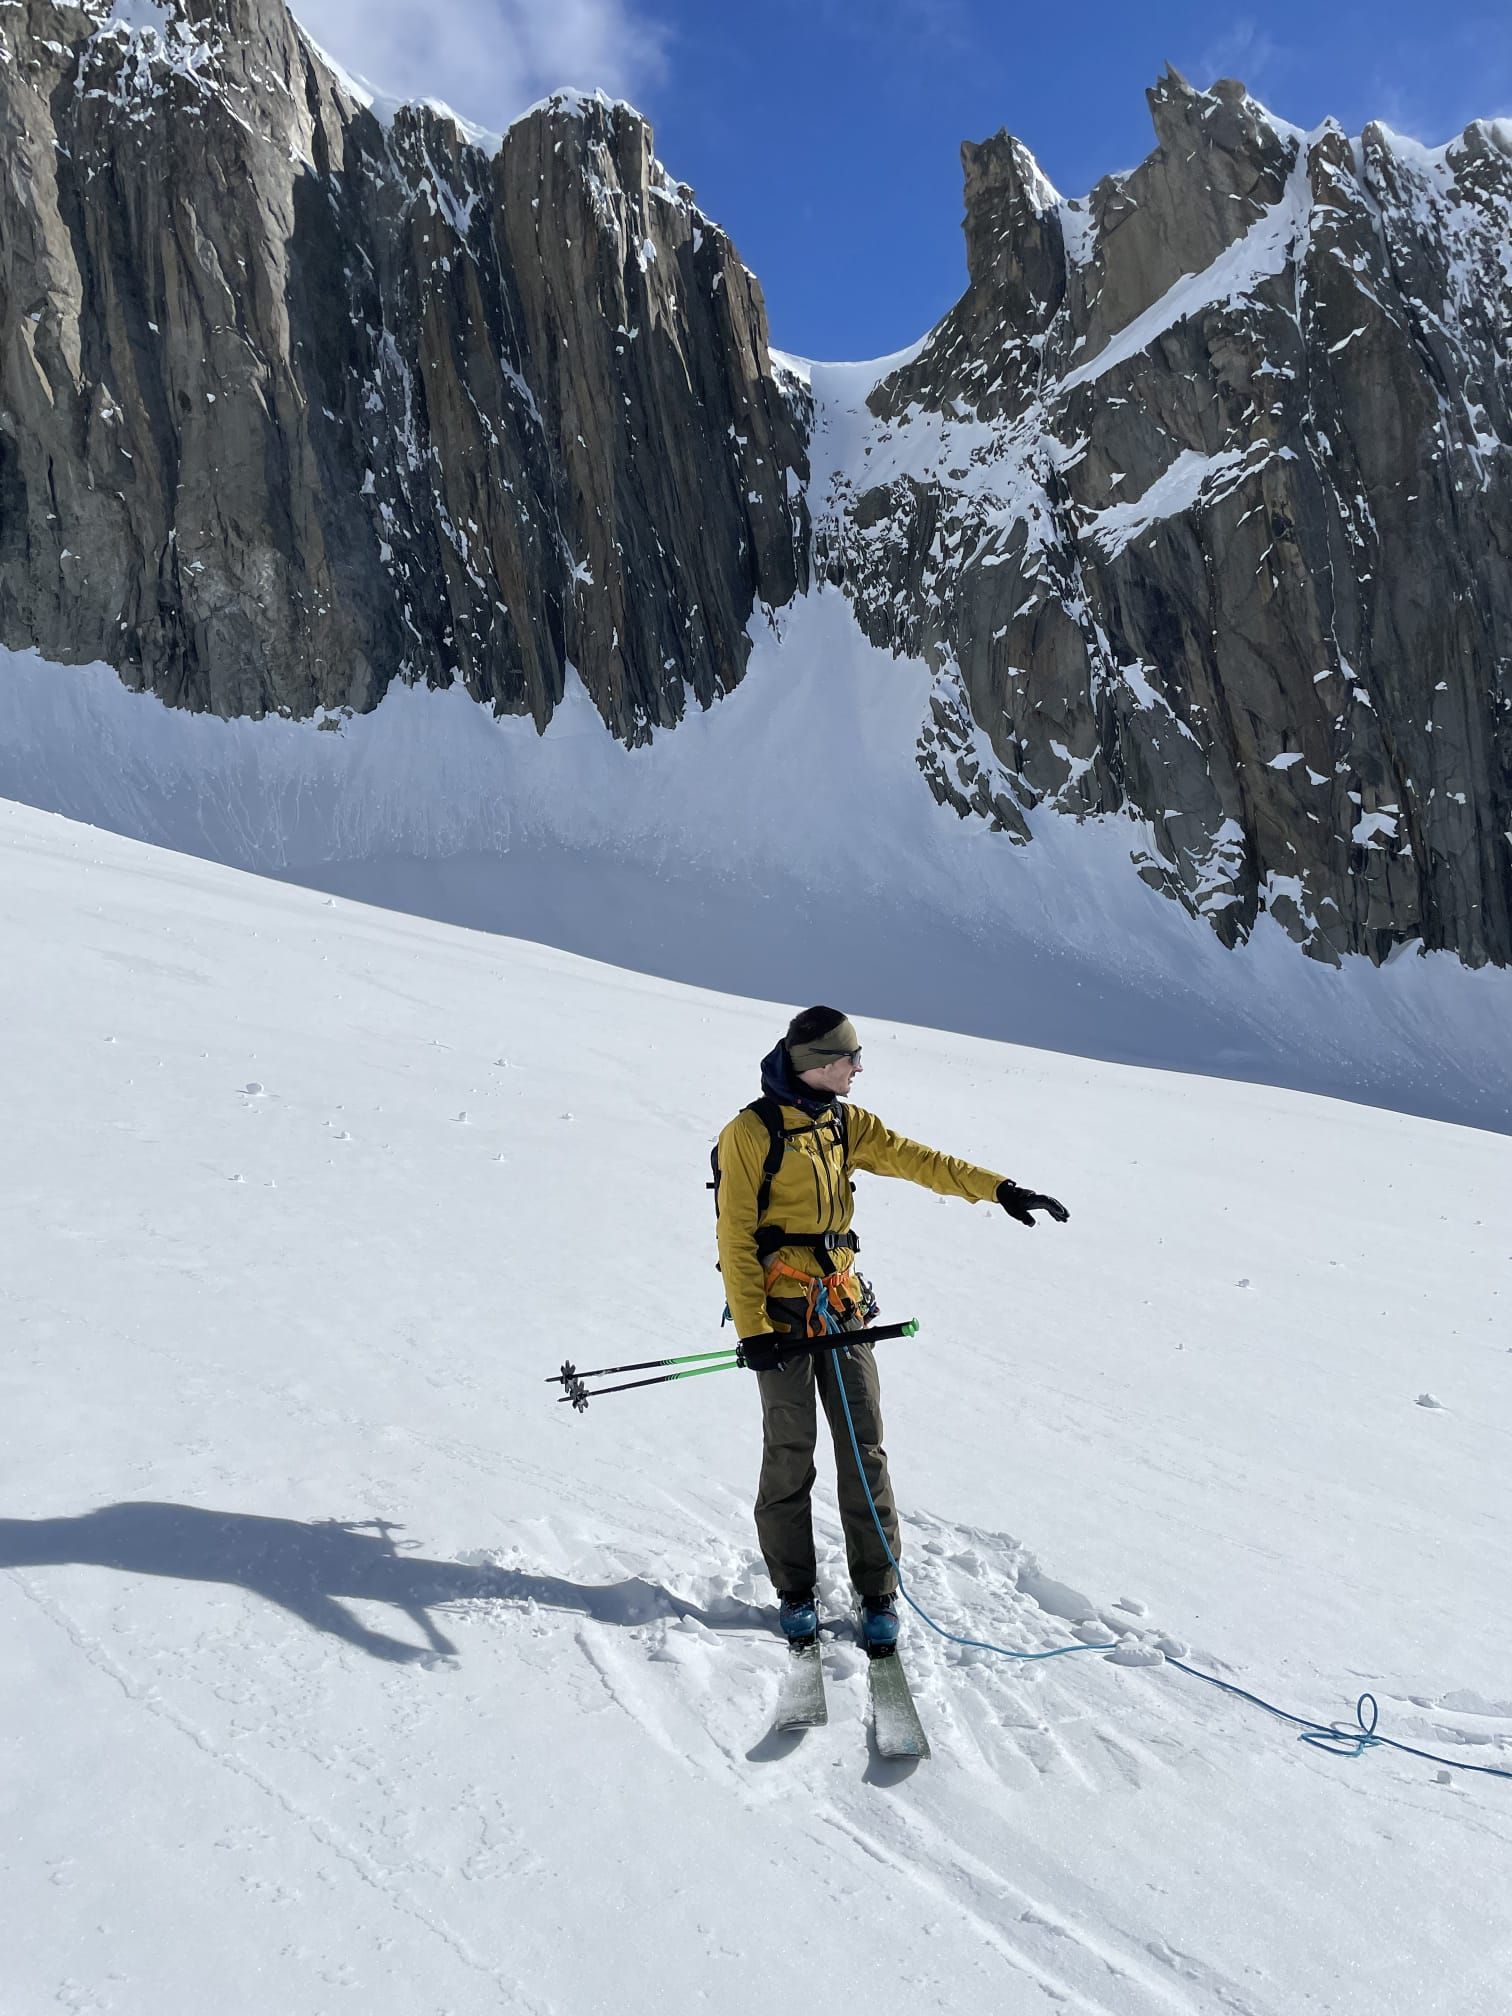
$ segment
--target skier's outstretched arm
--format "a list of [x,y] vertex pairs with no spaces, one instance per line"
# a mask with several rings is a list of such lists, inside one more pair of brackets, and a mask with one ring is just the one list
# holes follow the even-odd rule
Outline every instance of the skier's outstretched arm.
[[978,1202],[996,1202],[1019,1222],[1034,1227],[1034,1209],[1042,1209],[1062,1223],[1070,1216],[1065,1207],[1052,1198],[1024,1188],[1004,1176],[897,1135],[871,1113],[853,1106],[850,1111],[850,1158],[854,1166],[870,1173],[911,1181],[938,1194]]

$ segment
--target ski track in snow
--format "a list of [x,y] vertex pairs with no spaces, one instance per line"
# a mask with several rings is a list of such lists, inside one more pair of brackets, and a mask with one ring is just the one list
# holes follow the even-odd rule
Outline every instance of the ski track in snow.
[[[953,1914],[1012,1971],[1057,2004],[1106,2016],[1221,2010],[1255,2016],[1263,2009],[1240,1985],[1170,1940],[1120,1926],[1101,1930],[1058,1906],[1051,1895],[1016,1884],[954,1836],[950,1821],[934,1817],[927,1796],[905,1807],[850,1779],[839,1794],[825,1788],[834,1773],[805,1773],[802,1830],[817,1844],[834,1835],[916,1897],[919,1908]],[[1151,1776],[1195,1757],[1198,1732],[1176,1735],[1185,1707],[1210,1724],[1212,1713],[1192,1701],[1163,1704],[1169,1728],[1141,1739],[1101,1725],[1077,1685],[1044,1668],[1004,1669],[979,1653],[937,1655],[920,1625],[905,1646],[931,1726],[946,1731],[958,1760],[966,1737],[982,1775],[1010,1787],[1023,1765],[1048,1782],[1069,1780],[1093,1795],[1138,1792]],[[675,1679],[708,1678],[702,1657],[716,1635],[686,1616],[644,1627],[649,1658],[632,1637],[624,1647],[598,1648],[588,1627],[573,1627],[573,1640],[603,1685],[607,1698],[676,1768],[714,1772],[727,1787],[741,1787],[740,1750],[715,1734],[725,1715],[738,1719],[763,1693],[775,1703],[782,1652],[765,1633],[721,1702],[699,1701],[714,1741],[690,1748],[667,1728],[668,1706],[651,1698],[647,1678],[669,1663]],[[1058,1641],[1054,1619],[1016,1591],[1023,1553],[1005,1536],[959,1531],[930,1520],[911,1522],[912,1587],[931,1609],[1007,1642]],[[784,1741],[786,1754],[856,1746],[864,1721],[864,1660],[858,1650],[828,1624],[824,1633],[833,1712],[827,1730]],[[843,1600],[843,1551],[832,1533],[820,1581]],[[875,1758],[867,1778],[885,1790],[916,1776],[912,1765],[890,1766]],[[684,1599],[690,1607],[718,1607],[729,1578],[699,1583]],[[667,1650],[686,1631],[688,1653]],[[768,1807],[773,1795],[744,1803]]]
[[520,1985],[509,1970],[481,1957],[442,1919],[423,1908],[367,1846],[348,1837],[320,1813],[309,1810],[280,1787],[266,1771],[218,1742],[153,1687],[144,1683],[25,1576],[12,1573],[12,1579],[50,1622],[63,1632],[84,1660],[115,1685],[134,1706],[166,1723],[213,1764],[251,1786],[294,1825],[340,1859],[360,1883],[378,1894],[386,1911],[399,1913],[439,1940],[468,1969],[487,1978],[510,1999],[510,2006],[527,2008],[533,2016],[548,2016],[548,2005],[521,1995]]
[[[854,1853],[884,1869],[897,1887],[922,1894],[924,1905],[959,1917],[977,1938],[1056,2003],[1106,2016],[1143,2016],[1143,2010],[1187,2012],[1205,2005],[1171,1988],[1134,1944],[1124,1951],[1116,1941],[1094,1939],[1064,1919],[1052,1903],[1011,1883],[950,1839],[949,1832],[919,1808],[903,1809],[850,1787],[844,1795],[823,1794],[806,1804],[800,1824],[816,1845],[837,1834]],[[649,1655],[632,1639],[625,1649],[599,1648],[589,1627],[573,1626],[572,1639],[600,1681],[613,1708],[625,1714],[676,1768],[714,1772],[727,1786],[739,1786],[741,1753],[734,1745],[696,1746],[692,1753],[666,1729],[666,1706],[651,1698],[648,1679],[669,1662],[678,1678],[703,1664],[666,1651],[680,1626],[662,1621],[645,1629]],[[842,1741],[857,1751],[864,1723],[864,1662],[858,1650],[826,1633],[826,1655]],[[781,1647],[766,1633],[744,1663],[749,1691],[727,1689],[726,1709],[776,1694]],[[1063,1768],[1087,1785],[1096,1777],[1066,1746],[1055,1742],[1034,1764],[1047,1775]],[[996,1772],[1005,1759],[988,1748],[985,1717],[977,1738],[978,1756]],[[887,1766],[874,1759],[873,1772],[900,1785],[911,1767]],[[840,1550],[831,1545],[825,1580],[844,1579]],[[1085,1977],[1118,1981],[1116,1999],[1106,2000]],[[714,1634],[693,1622],[693,1643],[701,1652]],[[929,1697],[937,1713],[945,1702],[937,1675]],[[695,1593],[700,1604],[716,1596],[707,1583]],[[1026,1606],[1018,1603],[1010,1614],[1022,1626]],[[1128,1783],[1127,1752],[1115,1767]],[[1248,2005],[1225,1997],[1222,2004],[1242,2011]],[[1082,1731],[1096,1743],[1106,1743],[1099,1731]],[[769,1808],[773,1794],[752,1802]],[[1208,1986],[1194,1964],[1193,1979]]]

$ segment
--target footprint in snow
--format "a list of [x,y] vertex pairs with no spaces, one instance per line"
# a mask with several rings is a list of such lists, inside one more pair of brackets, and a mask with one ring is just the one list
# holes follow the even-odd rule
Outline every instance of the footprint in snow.
[[1126,1666],[1157,1666],[1164,1664],[1164,1654],[1157,1646],[1141,1640],[1134,1633],[1127,1633],[1105,1655],[1109,1663]]
[[1416,1404],[1422,1408],[1437,1411],[1443,1411],[1442,1404],[1434,1395],[1428,1392],[1424,1392],[1417,1397]]
[[1421,1701],[1418,1705],[1437,1708],[1458,1714],[1500,1719],[1512,1718],[1512,1700],[1503,1701],[1491,1700],[1467,1690],[1457,1690],[1440,1696],[1436,1703],[1428,1700]]

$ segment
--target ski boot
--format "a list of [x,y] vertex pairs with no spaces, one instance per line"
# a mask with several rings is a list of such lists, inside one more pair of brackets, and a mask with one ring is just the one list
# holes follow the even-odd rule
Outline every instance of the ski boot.
[[818,1616],[813,1590],[784,1592],[780,1595],[778,1615],[779,1626],[790,1645],[796,1648],[815,1643],[818,1633]]
[[863,1645],[870,1656],[875,1657],[890,1653],[895,1649],[899,1634],[899,1622],[896,1593],[889,1593],[883,1596],[863,1599],[861,1614],[861,1637]]

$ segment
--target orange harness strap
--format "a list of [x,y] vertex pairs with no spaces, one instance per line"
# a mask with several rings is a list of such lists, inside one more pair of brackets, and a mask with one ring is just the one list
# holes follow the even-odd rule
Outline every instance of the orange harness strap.
[[817,1276],[806,1274],[776,1260],[768,1267],[765,1278],[765,1290],[770,1295],[774,1281],[784,1276],[805,1285],[806,1336],[816,1338],[830,1334],[831,1324],[826,1320],[829,1313],[846,1314],[859,1310],[862,1305],[854,1275],[848,1272]]

